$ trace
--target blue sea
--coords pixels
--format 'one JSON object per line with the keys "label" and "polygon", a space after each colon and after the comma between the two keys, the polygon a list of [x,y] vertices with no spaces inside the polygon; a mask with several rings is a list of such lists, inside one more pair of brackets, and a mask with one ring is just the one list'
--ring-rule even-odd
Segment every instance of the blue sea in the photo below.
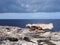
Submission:
{"label": "blue sea", "polygon": [[30,24],[37,23],[53,23],[54,27],[53,30],[55,31],[59,31],[60,29],[60,19],[0,19],[0,25],[7,26],[16,26],[20,27],[25,28],[26,24],[32,23]]}

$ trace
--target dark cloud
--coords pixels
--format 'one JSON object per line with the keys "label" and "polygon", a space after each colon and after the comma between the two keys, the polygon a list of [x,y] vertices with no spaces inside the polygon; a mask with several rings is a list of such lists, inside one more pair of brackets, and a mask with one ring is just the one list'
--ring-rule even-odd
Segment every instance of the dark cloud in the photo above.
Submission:
{"label": "dark cloud", "polygon": [[30,12],[60,12],[60,0],[0,0],[0,13],[9,13],[7,12],[12,13],[16,13],[14,12],[23,13],[27,12],[25,13]]}

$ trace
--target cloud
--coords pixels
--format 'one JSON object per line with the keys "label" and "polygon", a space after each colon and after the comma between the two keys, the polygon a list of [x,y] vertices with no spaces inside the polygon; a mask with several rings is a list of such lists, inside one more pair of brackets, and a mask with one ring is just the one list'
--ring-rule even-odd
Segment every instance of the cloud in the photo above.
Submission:
{"label": "cloud", "polygon": [[60,12],[60,0],[0,0],[0,13],[9,13],[7,12],[12,13],[22,13],[35,12]]}
{"label": "cloud", "polygon": [[1,13],[0,15],[0,19],[60,19],[60,12],[56,12],[58,13]]}

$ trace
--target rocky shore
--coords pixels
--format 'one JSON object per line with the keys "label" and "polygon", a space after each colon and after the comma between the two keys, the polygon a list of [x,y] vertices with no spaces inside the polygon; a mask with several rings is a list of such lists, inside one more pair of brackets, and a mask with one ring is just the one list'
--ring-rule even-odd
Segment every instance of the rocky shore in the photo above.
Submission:
{"label": "rocky shore", "polygon": [[0,26],[0,45],[60,45],[60,32],[47,32],[39,33],[35,31],[29,31],[32,29],[27,28],[23,28],[12,26]]}

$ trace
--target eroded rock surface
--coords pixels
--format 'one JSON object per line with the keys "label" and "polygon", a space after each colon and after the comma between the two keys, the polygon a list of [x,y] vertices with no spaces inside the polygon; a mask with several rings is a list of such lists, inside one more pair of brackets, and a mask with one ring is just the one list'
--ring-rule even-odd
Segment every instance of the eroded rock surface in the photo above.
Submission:
{"label": "eroded rock surface", "polygon": [[[24,28],[17,27],[11,26],[0,26],[0,45],[58,45],[60,44],[60,36],[60,32],[50,32],[38,33],[34,31],[29,31],[32,29]],[[58,43],[59,43],[59,44],[58,44]]]}

